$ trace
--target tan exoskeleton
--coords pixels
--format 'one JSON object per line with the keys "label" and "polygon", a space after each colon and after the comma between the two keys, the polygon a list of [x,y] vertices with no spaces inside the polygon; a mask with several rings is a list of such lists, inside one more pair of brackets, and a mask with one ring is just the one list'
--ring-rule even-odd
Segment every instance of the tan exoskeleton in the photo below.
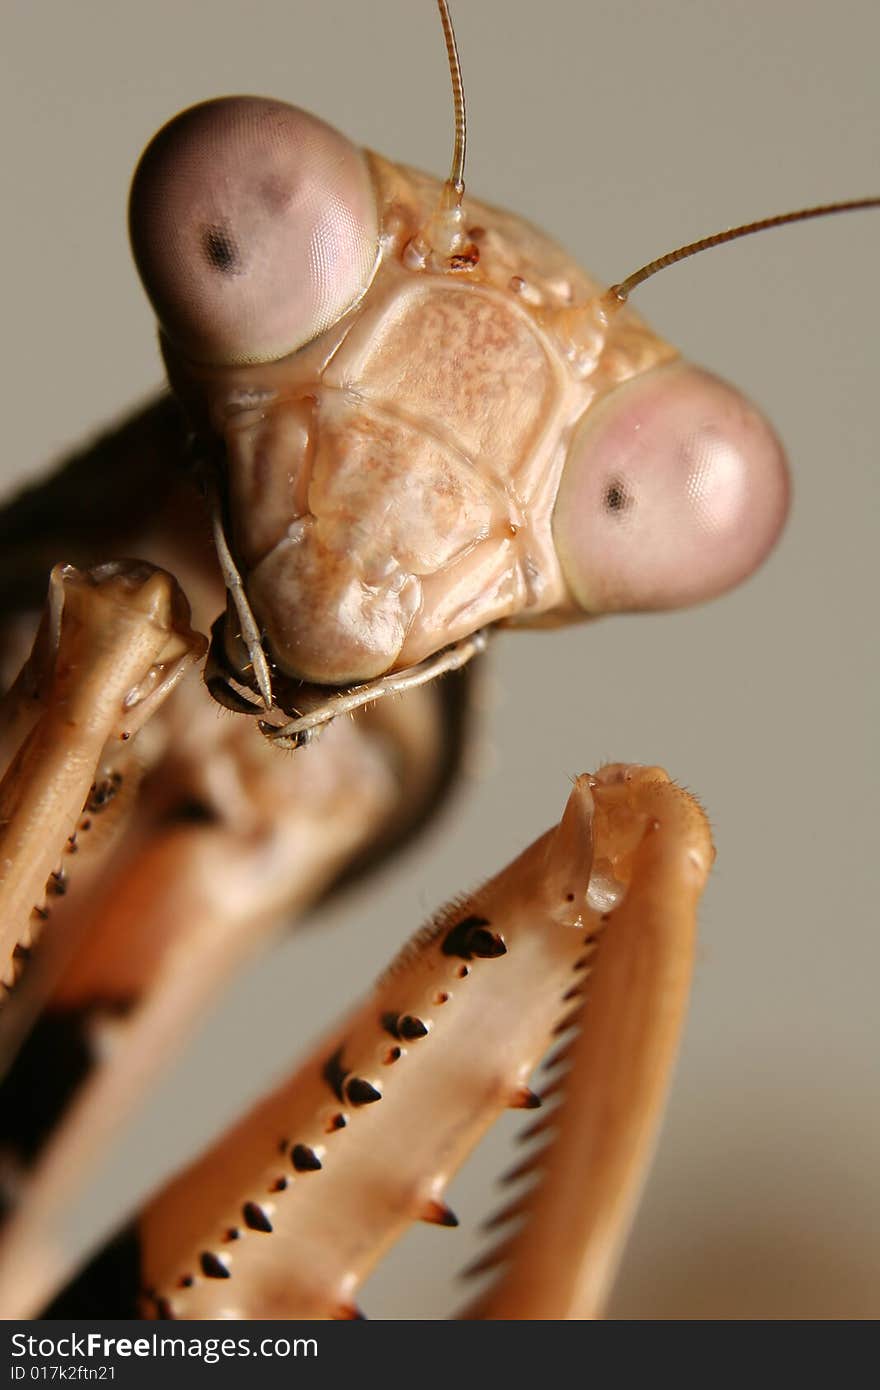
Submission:
{"label": "tan exoskeleton", "polygon": [[[253,943],[253,923],[315,896],[349,859],[389,840],[437,797],[451,761],[440,747],[454,697],[433,687],[328,730],[316,747],[287,760],[270,742],[293,746],[340,709],[439,673],[471,654],[488,624],[560,622],[608,611],[689,602],[733,584],[763,558],[783,520],[787,485],[778,445],[760,417],[728,388],[689,367],[527,224],[465,198],[460,166],[447,187],[369,155],[295,108],[247,99],[196,107],[161,132],[143,160],[133,191],[133,238],[141,270],[159,312],[170,376],[196,436],[196,475],[208,495],[207,517],[179,467],[182,437],[167,403],[106,441],[96,463],[138,469],[161,494],[150,534],[126,537],[126,548],[176,573],[205,629],[229,594],[226,620],[216,627],[208,684],[226,704],[263,714],[265,745],[248,719],[219,724],[199,711],[200,686],[180,668],[200,647],[166,580],[140,567],[57,571],[43,639],[12,703],[13,747],[28,738],[9,778],[7,834],[12,840],[10,970],[29,949],[36,887],[66,888],[71,849],[112,887],[87,904],[75,873],[59,917],[92,930],[78,955],[53,961],[51,940],[9,1010],[11,1048],[40,1001],[116,1038],[114,1064],[93,1068],[57,1137],[46,1146],[9,1231],[1,1280],[8,1312],[37,1309],[62,1277],[52,1238],[53,1213],[71,1197],[72,1154],[84,1162],[146,1071],[170,1052],[200,993]],[[410,1219],[445,1219],[439,1195],[451,1169],[500,1105],[523,1102],[525,1078],[566,1016],[555,970],[582,971],[591,855],[616,865],[587,1026],[577,1046],[557,1138],[546,1156],[561,1182],[539,1187],[507,1280],[480,1310],[492,1316],[591,1315],[600,1307],[666,1069],[641,1084],[645,1058],[669,1059],[688,961],[693,888],[710,861],[703,823],[661,779],[610,775],[578,790],[559,836],[575,896],[561,960],[543,963],[546,1014],[520,1036],[511,1021],[523,1008],[511,968],[532,949],[519,941],[524,907],[557,887],[545,864],[534,887],[522,861],[421,944],[402,1000],[389,997],[399,969],[295,1085],[210,1159],[204,1208],[180,1185],[147,1212],[140,1231],[147,1310],[183,1315],[340,1315],[372,1260]],[[491,1063],[464,1126],[440,1069],[456,1077],[468,1059],[469,1025],[412,1012],[429,987],[417,972],[471,970],[472,1008],[482,1020],[497,997]],[[347,1250],[325,1206],[375,1180],[387,1207],[360,1264]],[[628,995],[619,976],[649,952],[656,897],[680,926],[668,995],[664,960]],[[593,1074],[625,1097],[634,1130],[604,1122],[591,1128],[573,1100]],[[311,1240],[328,1267],[320,1280],[289,1273],[284,1234],[306,1201]],[[639,849],[586,816],[586,796],[635,798]],[[119,612],[97,617],[103,665],[66,655],[84,595]],[[93,846],[99,827],[119,812],[140,760],[148,766],[144,798],[116,843]],[[561,1193],[574,1246],[560,1289],[549,1278],[560,1218],[542,1194]],[[492,918],[508,950],[443,949],[464,921],[485,932]],[[589,1170],[606,1202],[573,1221],[574,1195]],[[410,1145],[410,1132],[427,1136],[415,1170],[396,1173],[390,1157]],[[74,699],[96,714],[71,730],[68,673],[86,677]],[[674,1017],[642,1032],[626,1028],[668,997]],[[668,833],[691,879],[669,882],[664,849]],[[358,1113],[329,1131],[333,1087]],[[432,1168],[446,1126],[464,1128],[459,1147]],[[406,1077],[438,1096],[424,1115],[404,1090]],[[457,1003],[445,974],[432,982],[434,1007]],[[366,1064],[397,1067],[384,1092]],[[169,702],[135,741],[131,735],[166,694]],[[640,903],[643,948],[625,929]],[[63,512],[63,483],[39,505]],[[401,1014],[437,1036],[407,1036]],[[320,686],[368,687],[330,698]],[[346,1091],[352,1075],[377,1094]],[[282,1304],[273,1279],[299,1297]]]}

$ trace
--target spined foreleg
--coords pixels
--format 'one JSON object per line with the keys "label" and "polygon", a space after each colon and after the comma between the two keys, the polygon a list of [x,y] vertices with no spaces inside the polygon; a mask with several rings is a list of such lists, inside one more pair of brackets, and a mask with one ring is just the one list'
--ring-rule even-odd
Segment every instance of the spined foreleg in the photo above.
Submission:
{"label": "spined foreleg", "polygon": [[[100,1278],[112,1265],[100,1258],[54,1310],[75,1317],[79,1298],[91,1290],[92,1305],[123,1316],[140,1294],[143,1313],[175,1318],[356,1317],[355,1293],[381,1255],[415,1219],[455,1226],[444,1196],[448,1182],[490,1123],[505,1107],[534,1108],[542,1102],[528,1084],[541,1056],[582,1023],[562,1086],[557,1073],[543,1099],[564,1096],[562,1108],[537,1123],[551,1143],[514,1176],[542,1168],[547,1178],[504,1214],[526,1217],[521,1230],[479,1265],[507,1264],[502,1280],[470,1315],[498,1317],[594,1317],[601,1307],[648,1158],[680,1026],[689,978],[695,904],[713,856],[705,820],[693,801],[655,769],[612,769],[578,780],[561,822],[476,894],[455,901],[420,932],[380,979],[374,991],[291,1078],[151,1203],[125,1237],[126,1265],[133,1282],[119,1301],[118,1265],[102,1293]],[[552,1250],[558,1249],[561,1278],[553,1270]],[[558,1241],[568,1213],[571,1229]]]}

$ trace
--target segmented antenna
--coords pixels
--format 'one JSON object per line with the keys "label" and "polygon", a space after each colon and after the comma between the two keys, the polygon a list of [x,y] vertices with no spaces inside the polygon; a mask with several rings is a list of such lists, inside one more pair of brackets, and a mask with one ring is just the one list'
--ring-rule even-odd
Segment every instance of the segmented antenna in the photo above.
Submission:
{"label": "segmented antenna", "polygon": [[464,191],[464,172],[466,155],[467,133],[466,108],[460,60],[453,25],[446,0],[437,0],[445,39],[453,97],[455,132],[451,169],[447,183],[455,193],[457,204],[461,203]]}
{"label": "segmented antenna", "polygon": [[610,307],[624,303],[632,291],[660,270],[708,249],[751,234],[781,226],[833,214],[880,207],[880,195],[816,206],[751,222],[702,238],[656,258],[610,288],[603,297]]}
{"label": "segmented antenna", "polygon": [[458,272],[472,269],[479,261],[479,249],[466,238],[462,202],[465,189],[464,178],[467,136],[465,99],[459,54],[447,0],[437,0],[446,46],[453,99],[455,132],[451,171],[444,184],[437,207],[427,222],[406,246],[403,261],[413,269],[423,269],[429,265],[436,269]]}

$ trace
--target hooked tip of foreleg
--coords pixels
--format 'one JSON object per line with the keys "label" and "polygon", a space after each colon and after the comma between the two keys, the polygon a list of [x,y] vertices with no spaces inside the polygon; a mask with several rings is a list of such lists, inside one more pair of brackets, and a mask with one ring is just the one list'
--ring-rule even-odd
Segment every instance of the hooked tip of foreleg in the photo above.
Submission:
{"label": "hooked tip of foreleg", "polygon": [[576,778],[559,824],[549,835],[544,866],[544,880],[549,894],[557,905],[552,915],[565,925],[578,926],[585,906],[592,868],[594,847],[593,838],[594,802],[590,775],[582,775]]}

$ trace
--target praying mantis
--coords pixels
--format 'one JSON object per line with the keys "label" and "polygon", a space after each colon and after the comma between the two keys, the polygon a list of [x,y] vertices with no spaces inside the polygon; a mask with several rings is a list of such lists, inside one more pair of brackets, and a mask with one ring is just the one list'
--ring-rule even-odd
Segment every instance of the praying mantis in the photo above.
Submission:
{"label": "praying mantis", "polygon": [[[498,767],[476,791],[504,802],[472,801],[442,854],[435,838],[427,864],[409,864],[373,891],[372,916],[358,916],[353,983],[342,985],[333,933],[327,933],[328,1002],[371,975],[405,922],[510,855],[557,812],[559,778],[610,753],[662,761],[701,793],[713,812],[723,864],[704,915],[707,944],[691,1032],[656,1177],[621,1285],[619,1311],[693,1312],[757,1312],[754,1265],[771,1268],[762,1292],[777,1312],[854,1311],[867,1245],[842,1240],[865,1206],[871,1161],[840,1153],[840,1134],[860,1131],[857,1106],[868,1089],[859,997],[871,974],[858,928],[868,917],[862,820],[838,809],[867,786],[867,678],[865,645],[870,507],[855,500],[875,444],[867,424],[873,377],[871,220],[769,236],[662,276],[636,307],[678,344],[762,402],[787,442],[799,500],[784,548],[748,589],[704,610],[547,634],[507,636],[495,658],[496,705],[489,720]],[[867,61],[874,19],[867,7],[851,6],[845,34],[816,7],[744,8],[734,31],[729,8],[585,14],[579,43],[568,6],[543,8],[538,31],[528,7],[483,5],[457,16],[472,109],[471,187],[482,197],[525,213],[609,281],[666,245],[752,214],[860,190],[871,181],[875,114]],[[278,68],[243,67],[239,31],[234,60],[216,68],[202,29],[198,34],[199,88],[177,15],[170,60],[163,11],[152,8],[148,25],[163,51],[163,91],[149,72],[149,113],[138,120],[109,82],[131,89],[130,70],[91,83],[76,63],[80,107],[47,90],[37,48],[27,89],[34,117],[13,122],[36,141],[44,121],[59,178],[70,180],[98,128],[103,137],[97,184],[118,208],[132,156],[159,122],[177,107],[222,89],[272,91],[324,115],[362,142],[415,165],[445,166],[444,79],[435,37],[414,6],[392,5],[361,15],[342,5],[308,17],[308,64],[279,44]],[[8,458],[35,462],[113,411],[154,377],[149,315],[138,302],[117,220],[90,273],[82,249],[72,185],[47,178],[47,158],[21,136],[28,249],[37,254],[33,275],[14,274],[27,296],[18,313],[25,393],[36,378],[32,363],[49,341],[79,411],[51,424],[42,377],[36,401],[16,395],[22,440],[8,440]],[[330,88],[317,56],[336,68],[342,28],[352,53],[364,54],[370,35],[388,55],[387,78],[370,65]],[[112,256],[117,254],[141,345],[123,352],[110,306]],[[708,1250],[724,1240],[727,1221],[736,1228],[739,1256],[707,1290]],[[816,1247],[835,1250],[845,1277],[823,1284]],[[271,31],[306,32],[285,7],[263,16]],[[123,172],[110,190],[108,113]],[[437,99],[429,101],[422,74],[428,61],[437,64]],[[168,1109],[145,1123],[164,1136],[175,1124]],[[619,131],[621,105],[639,111],[633,130]],[[757,1194],[776,1215],[769,1228],[751,1204]],[[61,308],[70,286],[86,291],[79,307]],[[797,1250],[800,1286],[789,1287],[791,1249]],[[127,383],[110,377],[119,361],[132,363]],[[425,154],[426,127],[437,127],[435,154]],[[55,40],[67,52],[64,15],[58,15]],[[104,14],[103,39],[123,43]],[[98,319],[98,347],[82,352]],[[379,945],[376,918],[391,935]],[[288,1046],[286,1023],[274,1046]],[[830,1024],[829,999],[842,1005]]]}

